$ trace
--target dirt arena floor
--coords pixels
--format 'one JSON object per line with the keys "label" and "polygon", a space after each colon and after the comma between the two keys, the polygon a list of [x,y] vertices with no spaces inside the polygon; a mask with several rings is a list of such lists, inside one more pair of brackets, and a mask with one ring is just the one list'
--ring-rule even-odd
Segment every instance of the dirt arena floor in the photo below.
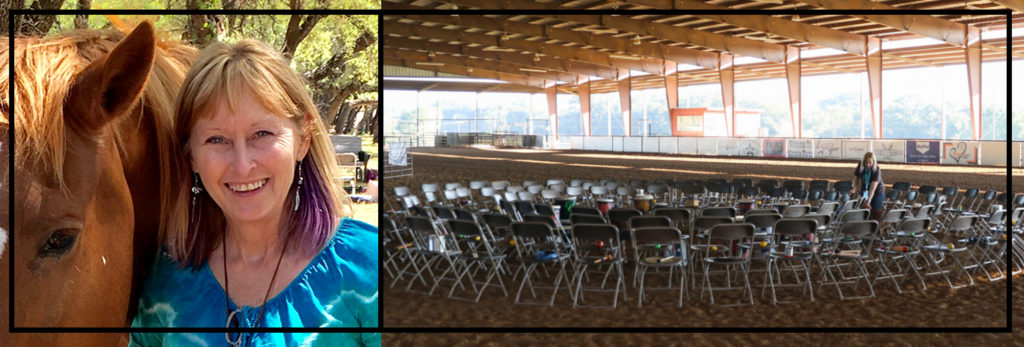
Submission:
{"label": "dirt arena floor", "polygon": [[[447,299],[437,293],[432,296],[408,292],[382,283],[383,327],[515,327],[584,328],[583,333],[527,332],[513,334],[453,333],[384,334],[384,345],[453,345],[457,346],[536,345],[549,342],[561,345],[708,345],[731,346],[792,344],[809,345],[911,345],[1014,345],[1024,341],[1024,278],[991,282],[975,276],[976,286],[952,290],[938,277],[929,277],[927,290],[922,292],[918,285],[906,283],[902,295],[891,284],[877,283],[875,299],[840,302],[833,288],[815,296],[815,301],[775,306],[758,295],[761,287],[755,287],[756,306],[718,307],[697,299],[699,289],[680,309],[675,306],[673,293],[652,292],[642,308],[636,308],[636,289],[627,285],[631,299],[615,309],[572,309],[567,295],[559,298],[554,307],[515,305],[492,287],[479,304]],[[386,193],[395,185],[407,185],[417,191],[420,183],[467,182],[471,180],[506,180],[516,183],[523,180],[616,178],[620,180],[670,178],[678,180],[696,178],[809,179],[850,180],[855,163],[702,157],[600,152],[470,148],[413,148],[415,177],[383,180]],[[955,166],[881,164],[884,182],[908,181],[915,185],[955,186],[1005,191],[1008,185],[1006,168]],[[594,333],[602,327],[631,328],[757,328],[757,333]],[[1006,328],[1008,315],[1008,287],[1013,289],[1013,333],[946,333],[944,328]],[[797,328],[850,329],[851,333],[771,333],[775,327]],[[1014,169],[1013,192],[1024,192],[1024,170]],[[888,333],[864,333],[861,328],[898,329]],[[899,332],[899,328],[940,328],[924,332]],[[507,283],[513,296],[518,284]],[[631,266],[626,266],[627,278],[631,278]]]}

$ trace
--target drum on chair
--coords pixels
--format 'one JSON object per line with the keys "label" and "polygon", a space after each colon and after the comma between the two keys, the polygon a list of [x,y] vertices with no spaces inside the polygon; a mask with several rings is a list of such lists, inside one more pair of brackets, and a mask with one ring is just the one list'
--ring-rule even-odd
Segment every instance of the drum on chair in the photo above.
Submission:
{"label": "drum on chair", "polygon": [[633,201],[634,203],[634,207],[641,212],[646,214],[650,211],[653,204],[654,203],[653,196],[644,194],[639,194],[634,197]]}
{"label": "drum on chair", "polygon": [[569,197],[567,198],[562,198],[554,199],[555,205],[560,207],[559,215],[559,219],[566,220],[570,219],[571,215],[571,210],[576,204],[575,197]]}
{"label": "drum on chair", "polygon": [[669,206],[670,205],[666,202],[656,202],[654,205],[654,209],[664,208],[668,208]]}
{"label": "drum on chair", "polygon": [[596,207],[600,210],[603,215],[607,215],[609,211],[614,207],[614,200],[610,199],[596,199],[595,201]]}
{"label": "drum on chair", "polygon": [[739,211],[741,215],[745,215],[745,213],[752,209],[753,209],[755,203],[754,200],[739,200],[738,203]]}

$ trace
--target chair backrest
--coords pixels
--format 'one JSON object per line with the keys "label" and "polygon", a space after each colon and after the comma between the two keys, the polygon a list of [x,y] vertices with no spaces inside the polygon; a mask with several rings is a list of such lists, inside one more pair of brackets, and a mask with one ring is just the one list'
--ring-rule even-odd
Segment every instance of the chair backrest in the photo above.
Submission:
{"label": "chair backrest", "polygon": [[526,189],[522,186],[508,186],[504,189],[508,192],[514,192],[516,193],[526,191]]}
{"label": "chair backrest", "polygon": [[566,190],[567,186],[564,184],[555,184],[550,186],[549,185],[549,189],[555,191],[559,193],[564,193]]}
{"label": "chair backrest", "polygon": [[459,198],[471,198],[472,196],[472,191],[470,188],[464,187],[458,187],[455,189],[456,195]]}
{"label": "chair backrest", "polygon": [[556,227],[555,220],[548,215],[532,214],[534,215],[523,215],[523,222],[531,222],[542,223],[554,228]]}
{"label": "chair backrest", "polygon": [[908,191],[905,197],[905,201],[910,202],[916,201],[917,197],[919,193],[917,190],[911,190],[909,191]]}
{"label": "chair backrest", "polygon": [[1019,206],[1024,205],[1024,194],[1019,194],[1014,196],[1013,206]]}
{"label": "chair backrest", "polygon": [[978,197],[980,190],[977,188],[968,188],[965,193],[965,198],[969,198],[973,199]]}
{"label": "chair backrest", "polygon": [[744,186],[737,191],[741,195],[755,197],[759,195],[760,195],[760,191],[758,187],[754,186]]}
{"label": "chair backrest", "polygon": [[909,213],[909,211],[905,209],[893,209],[886,211],[882,218],[882,223],[893,223],[898,222],[905,218]]}
{"label": "chair backrest", "polygon": [[592,185],[591,187],[590,185],[590,190],[591,194],[596,195],[602,195],[607,194],[608,191],[606,186],[600,185]]}
{"label": "chair backrest", "polygon": [[462,208],[451,208],[451,211],[455,214],[455,219],[459,220],[472,221],[477,221],[472,211]]}
{"label": "chair backrest", "polygon": [[601,211],[596,208],[576,205],[577,206],[573,206],[571,210],[572,214],[578,214],[576,213],[584,214],[601,215]]}
{"label": "chair backrest", "polygon": [[732,224],[734,221],[732,217],[722,216],[699,216],[694,218],[693,227],[694,231],[698,232],[710,229],[714,226],[721,224]]}
{"label": "chair backrest", "polygon": [[777,180],[766,179],[764,180],[760,180],[758,181],[756,186],[758,187],[760,191],[765,192],[769,191],[778,187],[778,185],[779,185]]}
{"label": "chair backrest", "polygon": [[810,205],[789,205],[784,208],[781,214],[785,218],[796,218],[805,215],[810,212]]}
{"label": "chair backrest", "polygon": [[475,190],[479,190],[483,188],[488,186],[488,182],[484,181],[470,181],[469,184],[469,188]]}
{"label": "chair backrest", "polygon": [[604,217],[599,214],[594,214],[574,212],[570,217],[570,220],[573,225],[584,223],[582,224],[608,224]]}
{"label": "chair backrest", "polygon": [[[839,205],[838,203],[833,201],[834,202],[826,202],[821,205],[818,209],[817,213],[820,214],[827,214],[831,215],[835,212]],[[832,192],[830,193],[834,193],[836,192]]]}
{"label": "chair backrest", "polygon": [[480,215],[485,225],[495,229],[502,228],[506,228],[513,223],[513,220],[507,215],[495,213],[485,213]]}
{"label": "chair backrest", "polygon": [[900,181],[901,182],[894,182],[892,185],[891,189],[896,190],[903,191],[905,192],[910,190],[912,185],[908,182],[904,182]]}
{"label": "chair backrest", "polygon": [[775,223],[773,229],[773,234],[783,236],[803,235],[806,234],[814,233],[819,225],[817,219],[813,218],[782,218]]}
{"label": "chair backrest", "polygon": [[831,214],[825,214],[816,213],[804,215],[801,219],[812,219],[816,221],[819,227],[824,226],[828,226],[831,221]]}
{"label": "chair backrest", "polygon": [[812,180],[809,185],[809,189],[812,190],[817,189],[823,191],[828,191],[829,185],[829,181],[825,180]]}
{"label": "chair backrest", "polygon": [[631,186],[637,188],[642,188],[648,185],[648,181],[644,179],[632,179],[630,180],[629,181],[629,186]]}
{"label": "chair backrest", "polygon": [[1024,218],[1024,207],[1020,207],[1014,209],[1011,215],[1011,222],[1015,224],[1023,218]]}
{"label": "chair backrest", "polygon": [[542,185],[536,184],[533,185],[525,186],[526,187],[526,191],[533,194],[538,194],[543,190],[546,188]]}
{"label": "chair backrest", "polygon": [[553,190],[545,189],[540,191],[540,194],[543,199],[554,199],[559,197],[560,195],[557,191]]}
{"label": "chair backrest", "polygon": [[616,194],[620,196],[631,196],[635,194],[635,190],[636,189],[631,186],[623,186],[616,188]]}
{"label": "chair backrest", "polygon": [[870,210],[866,209],[854,209],[852,210],[848,210],[842,213],[838,220],[841,223],[846,223],[854,221],[860,221],[867,220],[870,214]]}
{"label": "chair backrest", "polygon": [[934,207],[933,205],[925,205],[918,208],[918,209],[914,215],[915,218],[927,218],[928,216],[931,212]]}
{"label": "chair backrest", "polygon": [[852,189],[853,185],[852,181],[846,180],[842,180],[844,181],[839,181],[834,184],[833,187],[835,191],[842,193],[847,192]]}
{"label": "chair backrest", "polygon": [[700,215],[703,216],[722,216],[735,218],[736,214],[736,210],[734,207],[722,206],[715,207],[707,207],[702,209]]}
{"label": "chair backrest", "polygon": [[406,186],[395,186],[393,189],[394,195],[399,198],[404,197],[410,194],[411,192],[410,188]]}
{"label": "chair backrest", "polygon": [[979,217],[976,215],[961,215],[954,219],[949,225],[946,230],[949,231],[961,232],[969,230],[972,227],[977,223]]}
{"label": "chair backrest", "polygon": [[540,184],[538,181],[526,180],[527,181],[522,181],[521,186],[526,187],[537,185],[541,185]]}
{"label": "chair backrest", "polygon": [[631,229],[634,229],[640,227],[672,227],[672,222],[670,218],[665,216],[633,216],[628,219],[628,224]]}
{"label": "chair backrest", "polygon": [[870,220],[860,220],[858,221],[851,221],[843,224],[839,231],[839,234],[847,238],[862,239],[869,235],[874,235],[878,228],[878,221]]}
{"label": "chair backrest", "polygon": [[800,190],[804,190],[804,182],[800,180],[787,180],[783,182],[783,187],[786,191],[790,192],[794,192]]}
{"label": "chair backrest", "polygon": [[708,244],[710,244],[714,241],[724,241],[728,242],[746,239],[752,239],[755,232],[755,225],[748,223],[737,223],[733,224],[718,224],[709,229],[707,240]]}
{"label": "chair backrest", "polygon": [[618,226],[620,225],[625,226],[631,217],[643,215],[640,211],[634,208],[613,208],[608,211],[608,218],[609,222]]}
{"label": "chair backrest", "polygon": [[569,196],[578,196],[582,195],[584,191],[582,187],[578,186],[571,186],[566,188],[566,194]]}
{"label": "chair backrest", "polygon": [[582,186],[585,181],[586,180],[578,179],[571,179],[569,183],[569,186],[572,187],[582,187]]}
{"label": "chair backrest", "polygon": [[615,243],[612,246],[619,244],[619,235],[618,228],[610,224],[593,224],[583,223],[574,225],[572,229],[572,238],[579,243],[598,241],[612,241]]}
{"label": "chair backrest", "polygon": [[485,186],[480,188],[480,193],[482,197],[490,197],[496,193],[496,191],[493,187],[487,186]]}
{"label": "chair backrest", "polygon": [[769,214],[767,213],[763,214],[745,215],[743,221],[745,223],[749,223],[754,225],[758,228],[763,228],[772,227],[779,220],[784,217],[776,211],[772,211],[776,213]]}
{"label": "chair backrest", "polygon": [[534,209],[536,213],[536,214],[544,216],[549,216],[547,217],[555,216],[555,214],[554,210],[551,205],[541,204],[534,204]]}
{"label": "chair backrest", "polygon": [[834,201],[838,200],[838,195],[837,191],[831,190],[833,191],[828,191],[825,193],[824,200],[829,201]]}
{"label": "chair backrest", "polygon": [[462,187],[461,183],[455,182],[444,183],[444,189],[447,190],[453,190],[458,187]]}
{"label": "chair backrest", "polygon": [[490,183],[491,187],[496,189],[497,190],[503,190],[511,184],[507,181],[493,181]]}
{"label": "chair backrest", "polygon": [[743,215],[748,216],[763,214],[779,214],[779,211],[777,209],[768,207],[770,208],[754,208],[748,211]]}
{"label": "chair backrest", "polygon": [[927,231],[929,226],[930,226],[931,220],[930,218],[910,218],[902,221],[897,229],[899,231],[910,233],[921,233]]}
{"label": "chair backrest", "polygon": [[558,184],[565,184],[565,181],[562,179],[550,179],[546,180],[546,186],[550,186]]}
{"label": "chair backrest", "polygon": [[454,211],[453,212],[451,208],[439,206],[433,206],[431,208],[436,218],[443,220],[447,220],[456,219]]}
{"label": "chair backrest", "polygon": [[665,216],[670,218],[673,222],[678,223],[688,223],[690,219],[691,215],[690,211],[688,209],[680,208],[667,208],[663,207],[661,208],[657,208],[653,210],[654,216]]}
{"label": "chair backrest", "polygon": [[664,184],[659,183],[657,184],[653,184],[647,185],[647,193],[650,194],[662,194],[668,191],[668,186]]}
{"label": "chair backrest", "polygon": [[436,234],[435,224],[427,217],[423,216],[405,216],[406,223],[413,232],[423,235],[432,235]]}
{"label": "chair backrest", "polygon": [[679,229],[672,227],[640,227],[631,230],[632,241],[635,249],[637,245],[654,244],[674,244],[676,243],[683,244],[682,235],[681,231]]}
{"label": "chair backrest", "polygon": [[440,188],[438,184],[434,183],[423,183],[425,184],[421,184],[421,191],[425,193],[435,193],[440,192]]}
{"label": "chair backrest", "polygon": [[903,191],[894,189],[887,191],[886,194],[885,199],[890,201],[899,200],[902,195]]}
{"label": "chair backrest", "polygon": [[809,192],[807,198],[808,201],[817,201],[822,199],[824,194],[824,190],[816,188],[812,188]]}
{"label": "chair backrest", "polygon": [[[541,244],[541,241],[551,241],[558,240],[553,229],[549,224],[542,222],[537,222],[528,221],[524,222],[516,222],[509,225],[513,235],[518,239],[526,239],[538,241],[536,244]],[[517,244],[529,244],[521,241]]]}
{"label": "chair backrest", "polygon": [[777,198],[781,197],[785,195],[786,191],[784,188],[773,188],[769,190],[768,191],[767,196],[771,197],[772,198]]}
{"label": "chair backrest", "polygon": [[948,198],[956,195],[959,191],[959,187],[957,186],[944,186],[941,192],[941,194],[947,197]]}
{"label": "chair backrest", "polygon": [[937,190],[936,186],[930,185],[923,185],[918,188],[919,193],[927,195],[928,194],[936,191]]}
{"label": "chair backrest", "polygon": [[513,201],[513,205],[514,205],[516,210],[522,215],[531,214],[536,214],[536,209],[535,211],[534,205],[532,201]]}
{"label": "chair backrest", "polygon": [[525,191],[521,191],[516,193],[517,195],[517,200],[524,201],[534,201],[536,198],[535,194],[531,192]]}

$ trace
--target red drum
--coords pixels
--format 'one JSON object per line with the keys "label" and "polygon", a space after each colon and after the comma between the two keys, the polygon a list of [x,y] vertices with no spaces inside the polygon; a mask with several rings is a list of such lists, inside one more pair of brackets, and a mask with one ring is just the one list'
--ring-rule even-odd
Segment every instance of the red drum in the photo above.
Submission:
{"label": "red drum", "polygon": [[755,202],[754,200],[740,200],[738,201],[739,211],[740,215],[745,215],[745,213],[752,209],[753,209]]}
{"label": "red drum", "polygon": [[614,201],[611,199],[597,199],[595,200],[596,204],[596,207],[600,210],[602,214],[607,215],[609,210],[613,208],[614,208]]}

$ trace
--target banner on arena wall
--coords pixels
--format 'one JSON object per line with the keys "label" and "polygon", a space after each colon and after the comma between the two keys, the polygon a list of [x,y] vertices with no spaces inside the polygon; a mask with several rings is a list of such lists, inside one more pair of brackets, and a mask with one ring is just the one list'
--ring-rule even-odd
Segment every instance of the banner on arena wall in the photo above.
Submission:
{"label": "banner on arena wall", "polygon": [[824,139],[816,141],[814,146],[815,150],[814,158],[837,159],[842,159],[842,140]]}
{"label": "banner on arena wall", "polygon": [[814,158],[813,144],[813,140],[788,140],[785,148],[786,150],[787,157],[792,158]]}
{"label": "banner on arena wall", "polygon": [[906,161],[906,148],[903,141],[872,141],[872,148],[877,161],[882,162],[899,162],[901,163]]}
{"label": "banner on arena wall", "polygon": [[1019,146],[1011,146],[1010,158],[1011,162],[1007,162],[1007,147],[1005,142],[985,141],[981,142],[979,147],[980,151],[979,158],[980,165],[993,166],[1001,166],[1008,165],[1013,166],[1017,164],[1017,160],[1013,155],[1018,153]]}
{"label": "banner on arena wall", "polygon": [[700,155],[718,155],[717,138],[700,138],[697,142],[697,147]]}
{"label": "banner on arena wall", "polygon": [[764,139],[763,151],[762,155],[765,157],[784,157],[786,152],[785,149],[785,139]]}
{"label": "banner on arena wall", "polygon": [[1019,167],[1024,165],[1024,158],[1021,157],[1024,156],[1024,143],[1020,142],[1016,142],[1011,145],[1012,151],[1011,166],[1015,166]]}
{"label": "banner on arena wall", "polygon": [[978,165],[978,142],[962,141],[946,141],[942,142],[941,153],[941,163],[946,164],[961,164]]}
{"label": "banner on arena wall", "polygon": [[843,158],[846,159],[859,160],[863,158],[864,154],[870,151],[870,141],[843,140]]}
{"label": "banner on arena wall", "polygon": [[939,141],[915,141],[911,140],[906,142],[906,161],[909,163],[931,163],[938,164],[940,156],[940,146]]}
{"label": "banner on arena wall", "polygon": [[739,139],[738,146],[738,155],[745,156],[758,157],[762,155],[762,140],[758,138],[754,139],[749,139],[745,138],[743,139]]}
{"label": "banner on arena wall", "polygon": [[678,154],[698,154],[697,147],[697,138],[678,138]]}
{"label": "banner on arena wall", "polygon": [[388,144],[389,148],[388,159],[388,164],[394,166],[407,166],[406,145],[404,142],[392,142]]}
{"label": "banner on arena wall", "polygon": [[718,140],[718,155],[723,156],[734,156],[738,155],[739,151],[739,144],[738,139],[730,138],[726,139],[724,138]]}

